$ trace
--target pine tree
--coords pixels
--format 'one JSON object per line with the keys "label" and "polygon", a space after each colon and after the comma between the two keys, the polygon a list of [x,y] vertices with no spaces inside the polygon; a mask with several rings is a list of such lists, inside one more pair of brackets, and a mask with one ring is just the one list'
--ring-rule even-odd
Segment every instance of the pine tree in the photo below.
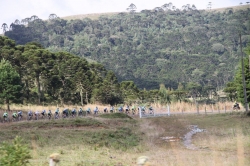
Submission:
{"label": "pine tree", "polygon": [[18,98],[22,88],[21,84],[21,80],[19,75],[12,66],[8,60],[2,59],[0,63],[0,99],[6,103],[8,111],[10,109],[9,106],[11,100],[16,100],[16,98]]}

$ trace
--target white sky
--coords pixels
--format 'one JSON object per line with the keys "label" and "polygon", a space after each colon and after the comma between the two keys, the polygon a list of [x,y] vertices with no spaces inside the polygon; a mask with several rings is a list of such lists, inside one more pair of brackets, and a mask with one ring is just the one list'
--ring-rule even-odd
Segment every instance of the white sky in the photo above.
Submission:
{"label": "white sky", "polygon": [[[164,4],[171,2],[178,8],[182,8],[180,7],[187,4],[193,4],[199,9],[206,9],[208,2],[212,2],[212,8],[217,8],[233,6],[237,6],[241,2],[246,5],[246,2],[250,2],[250,0],[176,0],[172,1],[168,0],[0,0],[0,27],[5,22],[8,26],[17,19],[21,20],[22,19],[35,15],[42,19],[48,19],[48,16],[53,13],[60,17],[82,14],[98,13],[111,12],[124,12],[128,6],[132,3],[136,5],[138,11],[145,9],[151,9],[162,6]],[[2,31],[0,28],[0,34]]]}

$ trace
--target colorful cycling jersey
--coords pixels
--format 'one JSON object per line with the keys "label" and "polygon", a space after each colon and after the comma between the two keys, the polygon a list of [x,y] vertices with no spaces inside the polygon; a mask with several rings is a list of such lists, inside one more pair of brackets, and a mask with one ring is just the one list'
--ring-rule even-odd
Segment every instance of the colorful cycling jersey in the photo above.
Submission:
{"label": "colorful cycling jersey", "polygon": [[20,111],[17,113],[20,117],[22,115],[22,111]]}
{"label": "colorful cycling jersey", "polygon": [[57,115],[59,112],[59,108],[57,108],[55,112]]}
{"label": "colorful cycling jersey", "polygon": [[28,114],[30,116],[32,116],[32,111],[29,111]]}
{"label": "colorful cycling jersey", "polygon": [[12,115],[13,117],[17,117],[17,113],[13,113]]}
{"label": "colorful cycling jersey", "polygon": [[9,114],[5,112],[3,115],[3,117],[7,117],[8,115]]}

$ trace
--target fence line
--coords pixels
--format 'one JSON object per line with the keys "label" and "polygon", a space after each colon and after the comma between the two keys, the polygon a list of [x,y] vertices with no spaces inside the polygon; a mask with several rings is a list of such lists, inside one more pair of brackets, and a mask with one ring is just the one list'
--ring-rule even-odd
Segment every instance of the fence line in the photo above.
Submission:
{"label": "fence line", "polygon": [[[211,110],[208,110],[205,106],[204,110],[200,110],[198,106],[196,112],[195,111],[191,112],[184,112],[183,110],[180,112],[171,112],[170,106],[167,106],[166,108],[166,112],[157,113],[155,109],[153,112],[153,114],[145,113],[142,112],[141,108],[139,108],[139,117],[142,118],[152,117],[167,116],[175,115],[192,114],[206,114],[204,115],[210,114],[214,114],[227,113],[231,113],[235,110],[232,109],[228,110],[227,111],[226,106],[224,106],[224,110],[219,109],[215,110],[214,110],[213,106]],[[236,112],[240,112],[243,110],[238,110],[240,111],[236,111]]]}

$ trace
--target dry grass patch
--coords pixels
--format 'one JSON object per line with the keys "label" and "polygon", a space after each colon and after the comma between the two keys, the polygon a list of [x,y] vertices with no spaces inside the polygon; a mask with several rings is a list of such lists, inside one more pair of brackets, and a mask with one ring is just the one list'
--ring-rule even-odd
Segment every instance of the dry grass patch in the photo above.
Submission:
{"label": "dry grass patch", "polygon": [[[36,166],[48,165],[48,156],[53,153],[59,153],[61,156],[61,166],[68,165],[76,166],[87,165],[101,166],[135,165],[136,159],[140,156],[148,156],[150,163],[154,166],[168,165],[173,166],[200,165],[205,166],[216,165],[220,166],[237,165],[250,165],[250,119],[235,113],[228,114],[208,115],[182,115],[165,117],[138,119],[120,118],[101,118],[101,117],[76,119],[58,120],[48,122],[27,122],[6,124],[0,125],[0,141],[9,140],[18,135],[24,138],[30,145],[32,156],[31,165],[38,165]],[[198,133],[192,137],[192,143],[198,148],[195,150],[190,150],[185,147],[182,139],[171,142],[164,141],[161,137],[171,136],[178,137],[183,137],[189,130],[188,125],[198,125],[199,128],[206,129],[206,132]],[[86,123],[92,125],[80,128],[76,125]],[[40,127],[45,125],[49,127]]]}

